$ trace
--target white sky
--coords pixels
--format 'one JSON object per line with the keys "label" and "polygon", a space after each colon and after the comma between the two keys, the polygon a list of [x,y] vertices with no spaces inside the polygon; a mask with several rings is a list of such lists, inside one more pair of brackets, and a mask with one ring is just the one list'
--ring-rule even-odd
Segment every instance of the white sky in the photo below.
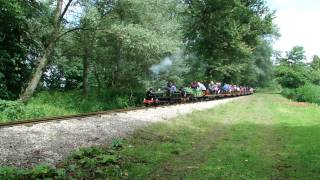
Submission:
{"label": "white sky", "polygon": [[293,46],[297,45],[304,46],[308,60],[315,54],[320,55],[320,0],[267,0],[268,3],[272,10],[276,10],[276,18],[274,21],[280,29],[281,38],[276,42],[275,41],[274,47],[276,50],[287,51],[291,50]]}

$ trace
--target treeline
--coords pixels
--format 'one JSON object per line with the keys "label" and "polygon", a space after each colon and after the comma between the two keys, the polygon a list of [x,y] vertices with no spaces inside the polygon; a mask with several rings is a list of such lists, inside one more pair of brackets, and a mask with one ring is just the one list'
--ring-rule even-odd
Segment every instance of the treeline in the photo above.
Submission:
{"label": "treeline", "polygon": [[[143,89],[149,86],[155,86],[167,80],[173,81],[182,86],[192,80],[210,80],[257,86],[264,86],[271,79],[272,64],[270,60],[272,54],[271,41],[277,34],[272,22],[274,14],[266,5],[265,0],[233,0],[229,1],[219,0],[122,0],[46,0],[42,1],[26,0],[0,0],[0,99],[6,99],[28,101],[36,90],[66,90],[81,89],[86,97],[93,88],[98,93],[107,89],[124,89],[133,92],[137,89]],[[171,62],[164,68],[158,67],[156,71],[152,71],[151,66],[157,64],[161,66],[164,58]]]}
{"label": "treeline", "polygon": [[309,102],[320,104],[320,59],[318,55],[314,55],[311,62],[306,59],[304,48],[301,46],[294,46],[292,50],[288,52],[284,55],[278,54],[277,59],[277,65],[274,70],[276,80],[283,87],[282,93],[287,97],[298,101]]}

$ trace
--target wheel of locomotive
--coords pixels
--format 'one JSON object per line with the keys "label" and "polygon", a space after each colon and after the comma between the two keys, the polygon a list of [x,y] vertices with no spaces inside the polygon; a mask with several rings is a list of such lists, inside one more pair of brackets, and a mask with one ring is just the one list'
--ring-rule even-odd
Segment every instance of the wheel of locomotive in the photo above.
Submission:
{"label": "wheel of locomotive", "polygon": [[159,104],[156,100],[152,105],[155,107],[157,107]]}
{"label": "wheel of locomotive", "polygon": [[174,98],[171,98],[170,96],[169,100],[169,104],[174,104]]}

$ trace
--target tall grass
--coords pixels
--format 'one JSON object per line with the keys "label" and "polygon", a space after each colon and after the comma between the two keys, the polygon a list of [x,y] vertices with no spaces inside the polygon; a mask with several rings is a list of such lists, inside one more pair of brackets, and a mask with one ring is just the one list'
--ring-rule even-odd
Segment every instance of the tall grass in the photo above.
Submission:
{"label": "tall grass", "polygon": [[135,106],[139,106],[142,104],[142,100],[146,92],[141,91],[137,91],[131,92],[128,90],[112,89],[108,89],[99,94],[94,90],[86,97],[83,96],[81,91],[43,91],[36,94],[27,104],[23,104],[17,101],[8,101],[0,100],[0,121],[9,121],[23,119],[27,119],[45,117],[56,116],[98,111],[115,109],[131,107]]}
{"label": "tall grass", "polygon": [[320,104],[320,86],[309,84],[300,87],[296,90],[297,94],[297,96],[296,98],[298,101],[309,102],[313,103]]}
{"label": "tall grass", "polygon": [[286,97],[293,100],[301,102],[308,102],[313,103],[320,104],[320,86],[315,85],[311,84],[307,84],[305,85],[300,87],[296,89],[283,89],[282,94]]}

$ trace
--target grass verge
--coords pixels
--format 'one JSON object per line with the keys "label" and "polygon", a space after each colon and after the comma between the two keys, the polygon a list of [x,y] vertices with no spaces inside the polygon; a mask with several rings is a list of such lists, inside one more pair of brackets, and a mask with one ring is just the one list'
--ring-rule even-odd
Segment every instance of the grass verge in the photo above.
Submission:
{"label": "grass verge", "polygon": [[15,121],[24,119],[28,119],[48,117],[58,116],[65,115],[70,115],[89,112],[93,112],[107,110],[124,108],[143,105],[141,100],[145,96],[144,92],[135,91],[135,93],[133,93],[128,90],[109,89],[98,95],[93,89],[87,97],[83,97],[83,96],[81,91],[69,91],[65,92],[59,91],[44,91],[37,93],[26,105],[18,101],[10,101],[0,100],[0,122]]}

